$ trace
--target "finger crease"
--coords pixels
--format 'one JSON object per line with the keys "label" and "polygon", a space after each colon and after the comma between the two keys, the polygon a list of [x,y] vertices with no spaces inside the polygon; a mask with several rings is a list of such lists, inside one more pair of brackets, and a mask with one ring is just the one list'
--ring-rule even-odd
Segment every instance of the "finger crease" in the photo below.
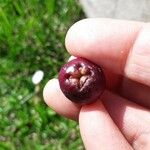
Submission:
{"label": "finger crease", "polygon": [[136,43],[136,42],[140,35],[144,25],[146,24],[144,23],[139,29],[136,34],[134,39],[130,47],[128,52],[127,53],[126,58],[124,55],[125,59],[123,60],[125,60],[122,65],[121,68],[123,68],[123,72],[125,75],[125,68],[130,55],[132,51],[134,46]]}

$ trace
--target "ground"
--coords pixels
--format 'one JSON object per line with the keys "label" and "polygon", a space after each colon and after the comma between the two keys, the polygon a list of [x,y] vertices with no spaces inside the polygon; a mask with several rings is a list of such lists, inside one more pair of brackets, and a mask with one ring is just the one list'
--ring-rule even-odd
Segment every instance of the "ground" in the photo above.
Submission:
{"label": "ground", "polygon": [[[43,102],[42,91],[44,86],[49,79],[56,77],[61,65],[67,60],[69,56],[65,50],[64,41],[66,32],[72,24],[82,18],[82,12],[77,0],[24,0],[0,0],[0,65],[1,63],[0,72],[0,150],[28,150],[32,149],[39,150],[48,150],[46,149],[55,150],[79,150],[84,148],[81,140],[77,123],[62,117],[57,114],[52,110]],[[44,71],[44,78],[39,86],[40,90],[37,94],[35,91],[36,87],[32,82],[31,78],[35,71],[39,70],[39,69]]]}

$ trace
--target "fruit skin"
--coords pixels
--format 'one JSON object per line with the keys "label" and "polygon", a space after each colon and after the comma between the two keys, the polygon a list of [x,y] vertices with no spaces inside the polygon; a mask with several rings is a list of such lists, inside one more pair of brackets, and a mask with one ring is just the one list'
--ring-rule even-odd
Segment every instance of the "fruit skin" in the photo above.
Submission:
{"label": "fruit skin", "polygon": [[63,66],[60,71],[58,76],[60,88],[66,97],[73,102],[83,104],[88,104],[93,102],[96,101],[103,92],[105,88],[105,77],[103,72],[101,68],[95,64],[91,62],[86,59],[82,58],[77,58],[72,60]]}

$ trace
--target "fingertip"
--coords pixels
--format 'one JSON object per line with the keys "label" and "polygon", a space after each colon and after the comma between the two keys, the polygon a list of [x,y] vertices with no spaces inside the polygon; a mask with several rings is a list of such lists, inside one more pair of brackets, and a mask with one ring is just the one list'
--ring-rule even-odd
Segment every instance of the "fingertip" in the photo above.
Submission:
{"label": "fingertip", "polygon": [[81,20],[77,22],[72,25],[69,29],[66,35],[65,40],[65,45],[67,50],[70,51],[72,48],[72,46],[73,48],[76,40],[75,34],[80,27],[80,22],[82,25],[83,20]]}
{"label": "fingertip", "polygon": [[58,80],[56,79],[52,79],[48,81],[44,88],[43,93],[43,97],[46,104],[55,111],[59,114],[70,119],[77,120],[78,120],[78,115],[80,110],[80,106],[73,103],[65,97],[63,93],[62,93],[60,89]]}
{"label": "fingertip", "polygon": [[49,105],[50,101],[50,94],[51,90],[55,89],[57,84],[56,85],[57,79],[54,78],[54,79],[49,80],[46,84],[43,90],[43,97],[46,104]]}
{"label": "fingertip", "polygon": [[136,37],[138,32],[142,25],[142,23],[138,22],[127,21],[110,19],[98,18],[94,18],[90,19],[86,19],[79,21],[72,26],[69,30],[66,36],[65,44],[67,49],[70,54],[75,56],[78,57],[82,57],[92,61],[93,62],[101,66],[118,74],[123,74],[124,72],[124,67],[128,53]]}
{"label": "fingertip", "polygon": [[[87,30],[89,25],[89,28],[93,22],[94,23],[96,19],[94,19],[90,18],[92,19],[83,19],[77,22],[71,26],[66,35],[65,42],[66,48],[70,54],[72,54],[77,57],[83,56],[82,55],[83,46],[84,48],[85,49],[91,45],[92,41],[92,37],[95,38],[94,33],[93,35],[92,31]],[[93,42],[95,41],[94,39]],[[90,44],[89,46],[87,45]]]}

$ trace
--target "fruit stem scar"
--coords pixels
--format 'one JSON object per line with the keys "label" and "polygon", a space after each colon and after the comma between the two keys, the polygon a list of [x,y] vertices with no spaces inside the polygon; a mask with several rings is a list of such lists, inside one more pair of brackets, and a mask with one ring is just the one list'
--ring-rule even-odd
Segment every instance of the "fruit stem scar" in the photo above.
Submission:
{"label": "fruit stem scar", "polygon": [[86,74],[84,77],[83,75],[80,79],[80,88],[84,87],[84,85],[86,82],[88,78],[88,76]]}
{"label": "fruit stem scar", "polygon": [[[89,68],[88,68],[84,66],[78,68],[77,69],[73,68],[68,68],[67,72],[69,70],[71,71],[69,72],[67,73],[70,73],[69,80],[69,81],[72,85],[76,85],[80,90],[83,86],[84,88],[84,85],[89,77],[89,72],[90,74]],[[72,71],[73,69],[74,71],[73,73]]]}

